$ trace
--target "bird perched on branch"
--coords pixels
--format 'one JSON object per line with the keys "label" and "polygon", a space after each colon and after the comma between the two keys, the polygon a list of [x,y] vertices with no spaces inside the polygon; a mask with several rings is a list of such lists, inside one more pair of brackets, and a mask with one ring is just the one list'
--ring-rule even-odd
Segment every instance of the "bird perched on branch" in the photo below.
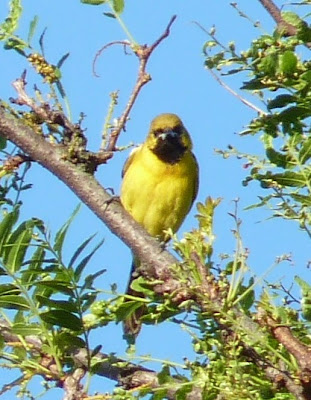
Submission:
{"label": "bird perched on branch", "polygon": [[[192,151],[192,144],[190,136],[179,117],[174,114],[166,113],[160,115],[153,119],[145,142],[134,150],[126,161],[122,172],[121,201],[124,207],[135,220],[142,225],[151,236],[157,237],[160,241],[165,242],[169,239],[164,231],[170,229],[174,232],[178,230],[189,211],[197,195],[199,174],[198,165]],[[124,322],[124,332],[127,337],[135,338],[139,333],[141,326],[140,318],[144,312],[144,307],[138,307]],[[127,294],[142,297],[142,295],[131,288],[134,273],[140,261],[134,258]]]}

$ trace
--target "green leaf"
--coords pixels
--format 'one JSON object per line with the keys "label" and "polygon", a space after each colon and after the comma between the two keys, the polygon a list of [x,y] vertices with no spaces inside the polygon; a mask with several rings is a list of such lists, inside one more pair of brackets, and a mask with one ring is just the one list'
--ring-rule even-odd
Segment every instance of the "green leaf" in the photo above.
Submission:
{"label": "green leaf", "polygon": [[288,105],[289,104],[295,102],[296,100],[295,96],[290,95],[286,94],[282,94],[284,95],[279,95],[274,98],[273,100],[269,101],[267,108],[269,110],[277,108],[281,108]]}
{"label": "green leaf", "polygon": [[144,303],[138,300],[127,300],[118,307],[116,311],[116,318],[117,322],[123,321],[124,320],[128,317],[132,315],[135,311],[144,305],[145,305],[145,301]]}
{"label": "green leaf", "polygon": [[301,23],[302,21],[298,14],[295,13],[290,11],[285,11],[280,14],[282,14],[282,18],[288,23],[296,27],[298,27]]}
{"label": "green leaf", "polygon": [[262,83],[261,79],[256,78],[247,82],[243,82],[243,84],[241,87],[241,89],[246,90],[258,90],[263,89],[269,86],[270,85]]}
{"label": "green leaf", "polygon": [[0,224],[0,256],[3,256],[3,253],[4,245],[7,240],[8,236],[9,236],[14,225],[18,219],[19,215],[19,208],[15,208],[12,212],[5,215]]}
{"label": "green leaf", "polygon": [[259,69],[261,73],[263,73],[267,75],[274,75],[278,66],[278,58],[276,54],[271,54],[262,59],[262,60],[258,66]]}
{"label": "green leaf", "polygon": [[81,348],[85,348],[86,346],[85,342],[79,337],[69,332],[59,332],[53,337],[53,341],[57,346],[57,347],[62,349],[64,353],[68,348],[72,348],[71,349],[74,347]]}
{"label": "green leaf", "polygon": [[[147,296],[153,296],[154,294],[154,290],[151,288],[150,290],[150,283],[148,283],[144,277],[140,276],[138,278],[134,279],[131,283],[131,287],[134,291],[145,294]],[[153,284],[155,283],[153,280]]]}
{"label": "green leaf", "polygon": [[6,284],[1,284],[0,287],[0,296],[3,295],[19,295],[21,293],[19,288],[13,284],[9,284],[10,283]]}
{"label": "green leaf", "polygon": [[160,385],[163,385],[172,381],[172,376],[171,378],[170,370],[169,366],[165,365],[164,365],[162,369],[157,375],[158,380]]}
{"label": "green leaf", "polygon": [[11,328],[11,332],[14,334],[24,336],[22,337],[33,335],[40,335],[42,332],[42,330],[38,324],[32,324],[18,323],[14,323],[12,327]]}
{"label": "green leaf", "polygon": [[309,195],[305,195],[292,193],[291,196],[295,201],[299,202],[303,205],[309,207],[311,206],[311,197]]}
{"label": "green leaf", "polygon": [[10,3],[9,13],[7,17],[4,22],[0,25],[0,40],[5,40],[11,36],[18,27],[20,18],[21,18],[22,12],[22,7],[21,0],[11,0]]}
{"label": "green leaf", "polygon": [[78,311],[77,306],[71,302],[63,300],[54,300],[44,296],[40,295],[36,295],[36,299],[39,303],[39,307],[46,306],[47,306],[54,309],[65,310],[65,311],[77,313]]}
{"label": "green leaf", "polygon": [[94,255],[97,251],[102,245],[104,241],[104,238],[103,240],[99,242],[97,246],[85,257],[84,257],[78,265],[74,272],[74,276],[77,282],[79,280],[84,269],[90,260]]}
{"label": "green leaf", "polygon": [[30,308],[28,301],[26,299],[19,295],[1,295],[0,298],[0,308],[10,309],[21,310],[29,310]]}
{"label": "green leaf", "polygon": [[22,265],[28,248],[32,239],[34,226],[35,226],[35,221],[31,220],[30,221],[26,221],[20,224],[16,230],[10,235],[5,246],[5,252],[3,261],[7,269],[13,273],[19,271]]}
{"label": "green leaf", "polygon": [[304,80],[309,83],[311,83],[311,72],[310,70],[308,71],[304,72],[306,73],[301,74],[300,78],[303,80]]}
{"label": "green leaf", "polygon": [[66,53],[66,55],[65,53],[57,63],[57,65],[56,65],[59,70],[63,64],[69,56],[70,53]]}
{"label": "green leaf", "polygon": [[71,287],[69,287],[68,282],[66,282],[59,280],[46,280],[48,281],[44,281],[34,282],[34,285],[40,287],[44,287],[50,289],[54,292],[57,293],[59,292],[70,296],[74,296],[74,293]]}
{"label": "green leaf", "polygon": [[43,246],[38,246],[36,250],[32,256],[29,266],[26,270],[22,272],[22,276],[21,280],[24,285],[28,285],[30,288],[30,284],[37,280],[37,278],[38,274],[42,274],[42,267],[44,260],[46,252]]}
{"label": "green leaf", "polygon": [[113,8],[116,14],[118,14],[118,15],[122,13],[124,9],[124,0],[112,0],[113,2]]}
{"label": "green leaf", "polygon": [[84,283],[82,287],[82,290],[89,289],[91,289],[93,285],[94,280],[98,277],[105,273],[108,270],[104,269],[102,269],[93,274],[86,276]]}
{"label": "green leaf", "polygon": [[305,164],[311,157],[311,138],[308,138],[304,143],[301,148],[299,152],[299,160],[301,164]]}
{"label": "green leaf", "polygon": [[5,138],[1,136],[0,137],[0,150],[4,150],[5,149],[7,145],[7,141],[6,138]]}
{"label": "green leaf", "polygon": [[279,121],[282,122],[295,122],[298,120],[303,119],[311,115],[311,111],[309,108],[303,107],[293,106],[288,108],[281,112],[278,116]]}
{"label": "green leaf", "polygon": [[43,321],[49,324],[58,326],[76,331],[80,331],[82,328],[82,321],[75,315],[71,313],[64,310],[51,310],[46,312],[40,313],[40,316]]}
{"label": "green leaf", "polygon": [[103,14],[108,17],[110,18],[114,18],[115,19],[116,18],[115,14],[108,12],[104,12]]}
{"label": "green leaf", "polygon": [[106,0],[79,0],[82,2],[80,3],[94,5],[99,5],[104,3],[108,1]]}
{"label": "green leaf", "polygon": [[304,318],[308,321],[311,321],[311,287],[308,283],[298,276],[297,275],[294,279],[300,287],[302,294],[301,307],[302,305],[302,314]]}
{"label": "green leaf", "polygon": [[97,234],[93,234],[82,243],[77,249],[74,253],[68,264],[69,267],[73,267],[74,264],[77,259],[83,251],[94,238],[96,235]]}
{"label": "green leaf", "polygon": [[28,36],[27,40],[29,44],[30,43],[34,35],[36,28],[38,24],[39,19],[38,16],[35,16],[31,22],[29,28]]}
{"label": "green leaf", "polygon": [[297,67],[298,60],[294,52],[287,50],[280,57],[279,64],[279,68],[280,72],[286,75],[291,75],[296,71]]}
{"label": "green leaf", "polygon": [[272,180],[276,182],[282,186],[294,187],[298,188],[301,187],[305,187],[308,183],[310,176],[306,178],[305,174],[296,172],[287,171],[279,174],[275,174],[271,176]]}
{"label": "green leaf", "polygon": [[290,156],[287,154],[283,154],[279,152],[278,152],[272,148],[267,148],[266,150],[266,154],[270,162],[274,164],[278,167],[283,168],[288,168],[292,167],[292,164],[290,162]]}
{"label": "green leaf", "polygon": [[68,220],[61,228],[56,234],[55,238],[54,249],[57,253],[61,257],[62,249],[66,235],[70,226],[80,209],[80,205],[78,205],[75,209],[72,214]]}

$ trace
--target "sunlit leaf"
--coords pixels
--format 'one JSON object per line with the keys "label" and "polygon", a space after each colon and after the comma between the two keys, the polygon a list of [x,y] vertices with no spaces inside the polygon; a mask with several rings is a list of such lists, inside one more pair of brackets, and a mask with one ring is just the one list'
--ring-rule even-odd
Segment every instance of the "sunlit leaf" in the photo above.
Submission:
{"label": "sunlit leaf", "polygon": [[[298,188],[301,187],[305,187],[308,183],[308,179],[305,174],[296,172],[286,171],[286,172],[278,174],[274,174],[272,177],[273,180],[282,186],[294,187]],[[310,175],[309,178],[310,180]]]}
{"label": "sunlit leaf", "polygon": [[123,12],[124,8],[124,0],[112,0],[113,2],[113,8],[115,12],[115,13],[120,14]]}
{"label": "sunlit leaf", "polygon": [[42,274],[42,267],[44,260],[46,252],[43,246],[38,246],[32,256],[30,261],[29,266],[26,271],[23,271],[22,276],[22,283],[26,285],[26,284],[30,284],[36,280],[38,275],[38,274]]}
{"label": "sunlit leaf", "polygon": [[309,195],[305,195],[293,193],[292,192],[291,196],[295,201],[299,202],[303,205],[309,207],[311,207],[311,197]]}
{"label": "sunlit leaf", "polygon": [[12,333],[18,335],[25,337],[26,336],[35,335],[39,335],[43,332],[42,331],[41,327],[37,324],[36,324],[15,323],[14,323],[11,328]]}
{"label": "sunlit leaf", "polygon": [[299,161],[302,163],[300,164],[305,164],[311,157],[311,138],[308,138],[303,144],[299,152]]}
{"label": "sunlit leaf", "polygon": [[11,231],[19,216],[19,209],[15,208],[11,213],[7,213],[2,220],[0,224],[0,254],[2,257],[3,253],[3,247],[7,239],[11,232]]}
{"label": "sunlit leaf", "polygon": [[281,72],[286,75],[290,75],[294,73],[296,70],[297,65],[298,61],[297,56],[292,51],[288,50],[281,55],[280,60],[279,66],[280,72]]}
{"label": "sunlit leaf", "polygon": [[20,224],[16,230],[10,235],[5,246],[4,264],[12,273],[19,271],[25,258],[26,252],[30,244],[32,237],[33,233],[33,229],[35,225],[35,221],[29,220],[31,221],[26,221]]}

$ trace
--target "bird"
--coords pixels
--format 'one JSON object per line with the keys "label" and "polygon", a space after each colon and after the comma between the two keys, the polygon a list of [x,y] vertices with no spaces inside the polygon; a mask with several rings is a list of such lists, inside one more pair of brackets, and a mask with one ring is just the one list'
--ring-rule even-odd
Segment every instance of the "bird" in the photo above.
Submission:
{"label": "bird", "polygon": [[[133,150],[124,165],[122,172],[122,180],[120,197],[121,203],[128,213],[152,236],[164,243],[171,239],[166,231],[177,232],[190,210],[198,192],[199,180],[199,169],[197,161],[192,151],[192,142],[189,134],[178,115],[170,113],[164,113],[157,116],[152,120],[148,134],[144,142]],[[141,323],[140,319],[144,313],[145,308],[142,306],[137,309],[123,321],[124,336],[135,340],[141,328]],[[131,288],[132,281],[137,278],[135,273],[140,263],[137,257],[133,257],[132,269],[126,294],[142,298],[143,295]]]}

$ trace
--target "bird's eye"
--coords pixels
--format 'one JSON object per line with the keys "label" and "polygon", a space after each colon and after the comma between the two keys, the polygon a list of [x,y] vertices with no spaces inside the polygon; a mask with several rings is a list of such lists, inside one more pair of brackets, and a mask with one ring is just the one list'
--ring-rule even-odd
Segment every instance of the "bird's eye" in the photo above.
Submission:
{"label": "bird's eye", "polygon": [[179,124],[178,126],[174,127],[173,131],[178,135],[181,135],[182,133],[182,128]]}

